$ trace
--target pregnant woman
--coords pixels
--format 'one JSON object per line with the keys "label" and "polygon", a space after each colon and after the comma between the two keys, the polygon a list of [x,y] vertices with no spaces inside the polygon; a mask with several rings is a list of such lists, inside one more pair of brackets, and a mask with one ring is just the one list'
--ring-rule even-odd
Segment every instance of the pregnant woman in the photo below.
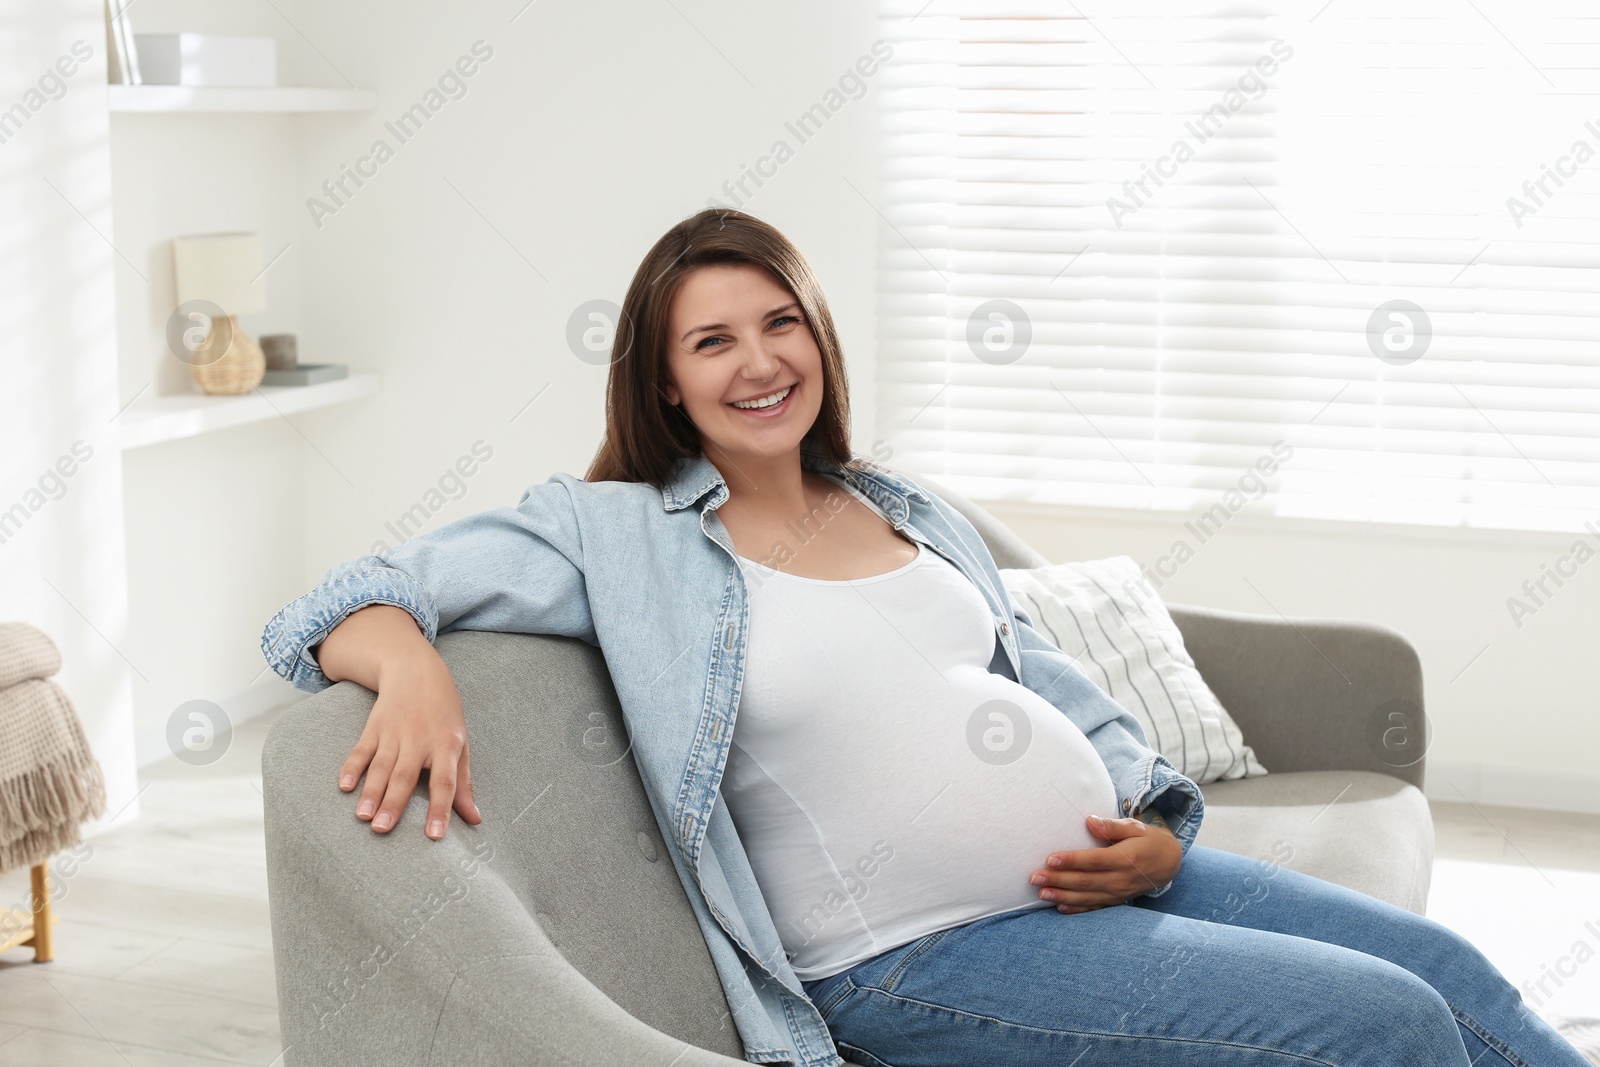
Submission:
{"label": "pregnant woman", "polygon": [[339,781],[376,833],[391,833],[425,769],[429,771],[426,835],[442,838],[451,810],[477,826],[462,702],[432,642],[439,629],[499,629],[577,635],[605,649],[643,781],[672,859],[699,920],[750,1061],[804,1065],[947,1065],[1468,1067],[1583,1067],[1584,1063],[1471,943],[1426,918],[1283,866],[1287,854],[1253,859],[1193,844],[1204,810],[1199,788],[1147,745],[1137,721],[1096,687],[1009,602],[992,558],[970,522],[912,481],[851,452],[845,365],[826,302],[803,256],[774,228],[735,210],[707,210],[671,228],[643,259],[627,293],[609,372],[606,439],[583,481],[559,474],[511,507],[465,518],[383,554],[345,563],[269,622],[262,643],[270,664],[304,689],[351,678],[379,695]]}

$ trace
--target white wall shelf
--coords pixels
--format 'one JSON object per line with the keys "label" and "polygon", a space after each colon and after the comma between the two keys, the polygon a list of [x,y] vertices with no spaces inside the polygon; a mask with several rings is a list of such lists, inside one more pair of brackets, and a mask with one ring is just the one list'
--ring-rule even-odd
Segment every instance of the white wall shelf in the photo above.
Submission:
{"label": "white wall shelf", "polygon": [[376,373],[360,373],[343,379],[306,386],[259,386],[249,392],[232,396],[214,396],[201,393],[152,397],[135,401],[117,417],[119,443],[124,450],[180,439],[372,396],[380,392],[381,376]]}
{"label": "white wall shelf", "polygon": [[110,112],[247,112],[270,113],[344,112],[370,111],[376,108],[377,94],[371,89],[291,87],[263,88],[234,88],[151,85],[112,85],[107,87]]}

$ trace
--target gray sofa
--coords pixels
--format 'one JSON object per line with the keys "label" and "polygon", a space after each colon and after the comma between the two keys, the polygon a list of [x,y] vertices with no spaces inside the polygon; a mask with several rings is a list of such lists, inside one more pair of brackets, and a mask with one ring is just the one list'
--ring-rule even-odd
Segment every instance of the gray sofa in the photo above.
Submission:
{"label": "gray sofa", "polygon": [[[472,741],[475,793],[486,821],[476,828],[455,819],[442,843],[424,838],[425,789],[414,795],[399,828],[380,837],[353,816],[357,796],[336,789],[337,772],[363,727],[375,695],[347,681],[301,701],[273,724],[263,754],[267,861],[280,1016],[288,1064],[731,1065],[744,1056],[707,949],[669,859],[632,761],[618,704],[601,651],[571,638],[457,631],[436,641],[461,691]],[[1285,865],[1422,912],[1433,856],[1432,822],[1420,787],[1424,762],[1393,742],[1420,743],[1391,729],[1390,711],[1420,712],[1423,682],[1415,650],[1397,631],[1370,624],[1264,616],[1169,605],[1195,663],[1272,774],[1202,787],[1208,805],[1198,842],[1258,858],[1291,855]],[[977,525],[1002,568],[1048,563],[980,507],[926,478],[918,478]]]}

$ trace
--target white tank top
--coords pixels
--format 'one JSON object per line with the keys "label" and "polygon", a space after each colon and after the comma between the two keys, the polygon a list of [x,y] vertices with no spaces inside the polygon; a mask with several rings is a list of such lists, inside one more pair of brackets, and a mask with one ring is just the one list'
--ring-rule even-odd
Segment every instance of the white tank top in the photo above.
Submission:
{"label": "white tank top", "polygon": [[[1085,828],[1086,815],[1120,818],[1108,770],[1083,733],[1058,709],[1023,685],[989,671],[996,639],[991,612],[977,588],[939,553],[919,544],[917,559],[884,574],[837,582],[790,575],[741,557],[750,597],[747,657],[735,729],[720,788],[795,973],[805,981],[826,977],[934,931],[1015,909],[1051,906],[1027,880],[1051,852],[1105,846]],[[839,478],[830,478],[887,520],[882,510]]]}

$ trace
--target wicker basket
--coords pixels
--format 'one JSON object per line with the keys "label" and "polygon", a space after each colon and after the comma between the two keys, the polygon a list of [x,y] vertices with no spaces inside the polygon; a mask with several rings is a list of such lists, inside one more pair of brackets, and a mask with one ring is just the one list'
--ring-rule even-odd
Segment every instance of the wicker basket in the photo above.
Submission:
{"label": "wicker basket", "polygon": [[[224,328],[214,325],[204,344],[195,351],[193,360],[189,365],[191,375],[203,392],[213,395],[233,395],[247,392],[261,382],[266,368],[264,353],[258,343],[243,332],[234,316],[228,316]],[[220,356],[214,356],[214,349],[221,344],[228,345]]]}

